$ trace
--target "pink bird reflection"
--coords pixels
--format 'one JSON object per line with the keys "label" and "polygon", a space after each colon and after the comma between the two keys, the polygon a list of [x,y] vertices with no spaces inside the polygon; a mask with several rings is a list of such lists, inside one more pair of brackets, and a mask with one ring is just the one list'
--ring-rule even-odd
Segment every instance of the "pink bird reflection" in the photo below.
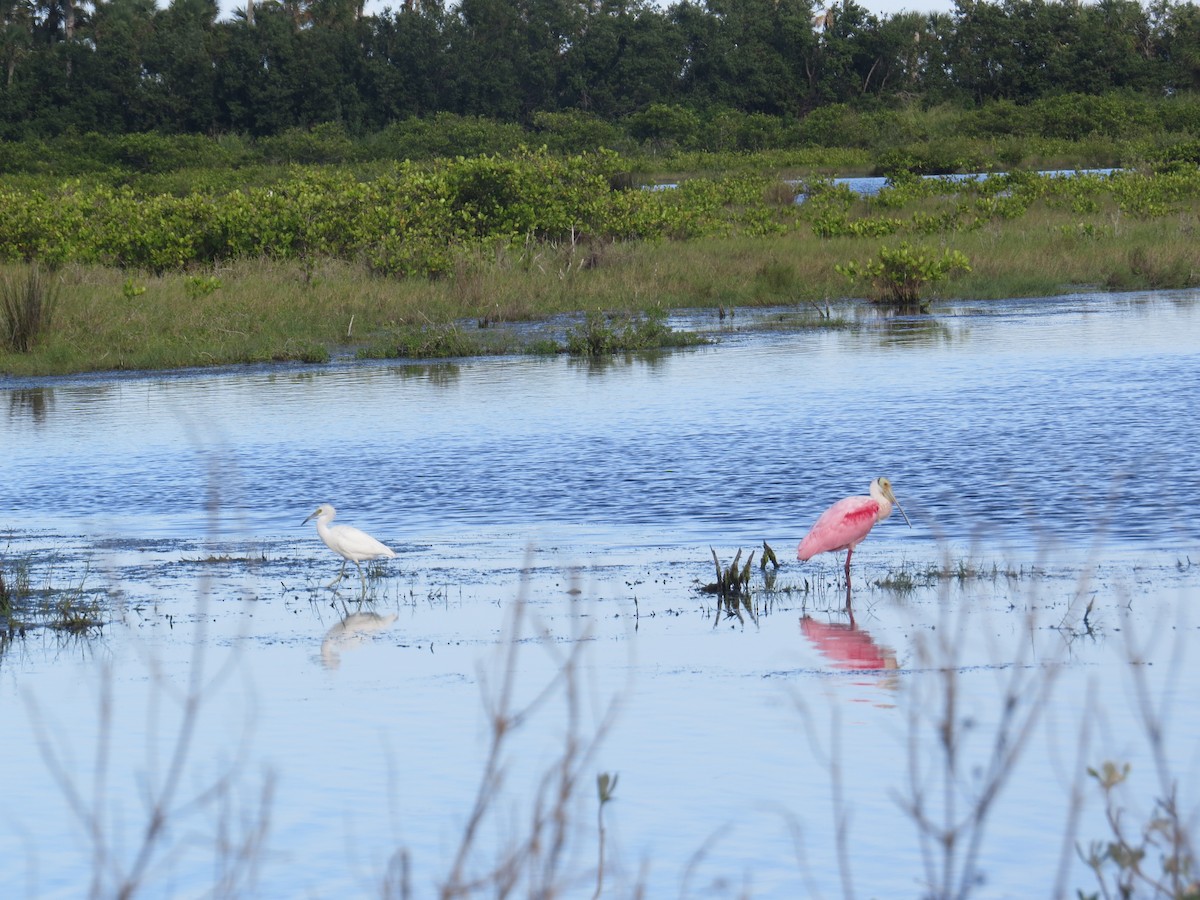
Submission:
{"label": "pink bird reflection", "polygon": [[895,651],[879,644],[865,631],[857,627],[851,614],[849,623],[837,623],[821,622],[806,615],[801,620],[801,631],[831,663],[833,668],[845,671],[859,671],[880,670],[895,671],[898,667]]}

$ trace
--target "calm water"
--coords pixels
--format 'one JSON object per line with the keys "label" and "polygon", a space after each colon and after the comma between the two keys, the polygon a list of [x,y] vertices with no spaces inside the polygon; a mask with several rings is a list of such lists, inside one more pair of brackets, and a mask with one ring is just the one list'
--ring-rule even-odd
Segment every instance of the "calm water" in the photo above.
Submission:
{"label": "calm water", "polygon": [[[11,783],[0,817],[0,896],[71,897],[90,886],[97,851],[68,797],[98,819],[107,857],[124,871],[135,857],[151,787],[165,781],[181,694],[197,675],[209,677],[176,804],[219,784],[220,803],[185,806],[147,877],[154,896],[197,896],[232,869],[219,843],[248,832],[263,783],[271,783],[267,836],[239,896],[379,896],[389,858],[407,851],[414,893],[427,897],[450,868],[486,757],[486,699],[517,647],[518,698],[532,699],[571,650],[581,653],[575,718],[560,697],[537,707],[506,748],[506,778],[472,864],[477,874],[527,823],[540,780],[560,754],[569,725],[603,739],[586,763],[563,866],[569,895],[592,896],[596,856],[595,773],[620,772],[615,801],[605,808],[608,897],[648,884],[649,896],[840,895],[850,886],[860,896],[918,896],[930,876],[904,798],[943,796],[932,733],[943,670],[952,672],[965,726],[962,797],[970,798],[1000,722],[1006,690],[1030,699],[1051,679],[1053,690],[987,825],[976,897],[1035,896],[1096,886],[1062,841],[1106,838],[1094,790],[1072,832],[1067,815],[1081,769],[1109,758],[1133,762],[1132,815],[1147,815],[1156,786],[1135,689],[1141,676],[1167,722],[1167,757],[1189,812],[1200,797],[1197,570],[1200,561],[1199,476],[1200,314],[1196,294],[1152,293],[944,307],[930,320],[866,320],[851,330],[781,335],[740,317],[715,346],[645,361],[474,360],[432,365],[355,364],[0,383],[0,476],[10,499],[0,551],[30,561],[33,586],[83,586],[112,611],[100,636],[85,641],[34,631],[0,655],[0,718]],[[855,553],[854,620],[844,612],[839,558],[796,564],[794,546],[821,508],[886,473],[915,526],[889,519]],[[338,595],[323,589],[339,565],[301,520],[322,501],[399,551],[359,605],[355,576]],[[760,548],[765,539],[784,563],[769,591],[756,570],[757,621],[724,618],[697,585],[712,579],[712,558]],[[943,581],[921,576],[941,562],[987,576]],[[519,598],[528,616],[515,646],[507,632]],[[879,586],[898,574],[917,576],[910,590]],[[847,817],[847,843],[838,851],[836,815]]]}

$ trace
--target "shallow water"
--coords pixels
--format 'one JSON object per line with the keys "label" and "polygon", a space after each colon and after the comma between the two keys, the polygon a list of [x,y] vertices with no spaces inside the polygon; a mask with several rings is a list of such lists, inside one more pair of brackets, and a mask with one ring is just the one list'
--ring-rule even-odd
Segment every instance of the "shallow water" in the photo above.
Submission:
{"label": "shallow water", "polygon": [[[506,671],[502,653],[517,647],[518,697],[533,697],[571,651],[580,653],[576,720],[560,696],[514,731],[496,821],[485,824],[475,872],[525,826],[532,794],[561,751],[570,722],[604,738],[584,765],[567,858],[568,895],[591,896],[596,860],[595,773],[620,772],[615,800],[605,808],[608,896],[626,896],[641,882],[652,896],[790,896],[854,891],[864,896],[919,895],[927,878],[913,821],[903,810],[913,752],[938,772],[932,727],[942,670],[952,673],[965,727],[962,763],[983,764],[1010,689],[1027,698],[1053,676],[1053,692],[987,824],[976,896],[1044,894],[1057,882],[1065,833],[1083,841],[1107,837],[1094,789],[1074,831],[1066,826],[1071,792],[1083,768],[1108,758],[1132,761],[1137,813],[1147,813],[1156,787],[1135,687],[1142,676],[1167,719],[1167,758],[1193,810],[1200,756],[1196,595],[1200,526],[1189,505],[1200,494],[1194,397],[1200,394],[1200,316],[1196,293],[1159,293],[945,306],[928,319],[869,319],[850,329],[787,334],[767,327],[786,309],[719,322],[701,313],[682,318],[718,332],[718,344],[662,357],[591,364],[563,359],[468,360],[434,364],[351,364],[0,382],[8,518],[2,552],[30,561],[33,585],[93,591],[112,613],[98,636],[80,640],[38,630],[11,642],[0,658],[0,714],[13,784],[0,819],[2,896],[74,896],[91,882],[94,849],[66,798],[74,784],[128,866],[145,816],[146,785],[163,782],[179,696],[195,673],[224,673],[205,693],[182,783],[193,793],[232,771],[221,805],[191,812],[147,877],[155,895],[193,896],[214,884],[216,834],[247,821],[266,772],[273,780],[268,833],[248,896],[378,895],[392,854],[407,850],[417,897],[448,873],[486,757],[485,697]],[[915,527],[894,516],[855,552],[853,619],[845,612],[838,557],[796,564],[793,546],[823,507],[886,473]],[[360,605],[354,568],[338,594],[323,589],[339,566],[302,520],[321,501],[396,549]],[[713,579],[712,549],[724,562],[767,541],[783,562],[770,591],[755,563],[756,619],[727,617],[698,586]],[[1095,888],[1067,845],[1063,889]],[[837,813],[849,816],[842,865],[834,836]],[[520,644],[507,637],[516,608],[527,614]],[[965,576],[938,580],[927,573],[944,562]],[[46,766],[48,750],[64,761],[66,777]],[[110,724],[110,756],[96,753]]]}

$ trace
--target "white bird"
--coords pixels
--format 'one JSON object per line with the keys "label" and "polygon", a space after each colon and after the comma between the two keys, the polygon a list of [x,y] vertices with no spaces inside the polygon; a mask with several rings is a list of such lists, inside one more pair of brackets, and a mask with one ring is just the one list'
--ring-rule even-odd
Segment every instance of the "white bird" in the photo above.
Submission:
{"label": "white bird", "polygon": [[395,552],[374,538],[357,528],[345,524],[333,526],[329,524],[336,517],[336,510],[332,505],[322,504],[303,521],[302,525],[315,518],[317,531],[324,544],[343,558],[341,573],[326,586],[331,588],[345,576],[346,561],[353,561],[359,572],[364,595],[366,591],[365,577],[360,562],[366,560],[395,557]]}

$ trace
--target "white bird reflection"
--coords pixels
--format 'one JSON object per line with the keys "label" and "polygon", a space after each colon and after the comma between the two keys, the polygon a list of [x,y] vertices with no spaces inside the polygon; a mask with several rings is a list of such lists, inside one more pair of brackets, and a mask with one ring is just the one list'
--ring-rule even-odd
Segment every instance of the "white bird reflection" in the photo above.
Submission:
{"label": "white bird reflection", "polygon": [[342,652],[360,645],[373,635],[391,626],[397,618],[397,613],[392,613],[385,616],[374,612],[356,612],[348,615],[330,629],[323,638],[320,651],[322,663],[328,669],[335,669],[340,665]]}

